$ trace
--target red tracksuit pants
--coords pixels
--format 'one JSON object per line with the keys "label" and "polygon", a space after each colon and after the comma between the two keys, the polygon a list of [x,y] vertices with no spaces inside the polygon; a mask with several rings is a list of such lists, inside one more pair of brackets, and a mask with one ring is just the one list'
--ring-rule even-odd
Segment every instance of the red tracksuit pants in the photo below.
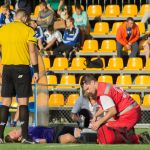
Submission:
{"label": "red tracksuit pants", "polygon": [[126,143],[124,137],[127,139],[132,143],[134,143],[138,144],[139,142],[139,136],[134,133],[130,135],[127,135],[127,134],[130,130],[134,128],[135,124],[138,122],[141,117],[141,111],[140,106],[136,106],[136,107],[120,116],[114,121],[110,121],[103,125],[98,129],[97,142],[100,144],[117,144]]}

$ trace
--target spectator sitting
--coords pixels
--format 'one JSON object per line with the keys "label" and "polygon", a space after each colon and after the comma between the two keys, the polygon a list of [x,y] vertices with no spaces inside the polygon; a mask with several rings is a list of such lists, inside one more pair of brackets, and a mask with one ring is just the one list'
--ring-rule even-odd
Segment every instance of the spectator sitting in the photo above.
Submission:
{"label": "spectator sitting", "polygon": [[1,26],[8,23],[12,22],[14,20],[15,12],[11,10],[10,9],[10,5],[9,4],[5,4],[1,6],[2,10],[2,13],[0,15],[0,26]]}
{"label": "spectator sitting", "polygon": [[41,11],[40,11],[38,16],[37,23],[43,30],[44,31],[47,29],[48,25],[52,25],[54,22],[54,12],[52,10],[48,9],[47,4],[46,2],[42,2],[39,4],[40,6]]}
{"label": "spectator sitting", "polygon": [[117,32],[116,38],[117,42],[117,55],[118,57],[122,57],[123,55],[122,48],[124,47],[128,50],[132,49],[130,56],[131,57],[136,57],[138,53],[138,45],[137,40],[139,39],[140,35],[139,29],[137,25],[135,23],[133,19],[134,18],[128,17],[130,18],[127,18],[126,22],[123,23],[119,28]]}
{"label": "spectator sitting", "polygon": [[60,3],[59,7],[58,5],[58,9],[57,13],[63,21],[64,20],[65,20],[72,16],[72,7],[69,7],[66,5],[65,4],[63,10],[62,7],[62,3]]}
{"label": "spectator sitting", "polygon": [[74,27],[74,19],[72,18],[68,18],[66,21],[66,25],[67,27],[64,32],[63,41],[55,50],[54,48],[54,55],[58,57],[65,56],[69,57],[70,52],[72,51],[74,47],[78,45],[80,42],[80,32],[78,27]]}
{"label": "spectator sitting", "polygon": [[64,4],[64,0],[47,0],[47,2],[54,11],[57,12],[58,8],[60,4],[63,5]]}
{"label": "spectator sitting", "polygon": [[44,40],[44,35],[41,27],[37,25],[37,24],[35,20],[30,20],[29,22],[29,26],[33,28],[36,32],[36,34],[35,35],[38,41],[38,46],[40,50],[43,49],[43,44],[42,43]]}
{"label": "spectator sitting", "polygon": [[75,5],[75,13],[73,13],[74,23],[75,27],[79,27],[81,31],[81,37],[82,35],[81,41],[81,45],[83,45],[85,38],[85,36],[89,34],[89,28],[90,30],[89,25],[89,23],[88,18],[86,12],[82,10],[81,5]]}
{"label": "spectator sitting", "polygon": [[54,30],[53,25],[49,25],[47,31],[44,32],[44,37],[45,35],[47,45],[42,49],[48,50],[52,48],[52,49],[57,48],[57,47],[62,41],[62,33],[61,35],[60,31],[56,30]]}

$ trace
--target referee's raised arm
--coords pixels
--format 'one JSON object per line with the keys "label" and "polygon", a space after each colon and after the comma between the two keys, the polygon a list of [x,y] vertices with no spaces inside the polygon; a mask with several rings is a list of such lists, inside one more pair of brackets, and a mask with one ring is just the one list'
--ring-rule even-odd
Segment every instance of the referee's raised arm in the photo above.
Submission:
{"label": "referee's raised arm", "polygon": [[31,85],[32,78],[31,74],[30,63],[32,63],[34,70],[34,78],[35,82],[37,82],[39,77],[38,64],[37,48],[36,47],[37,39],[36,39],[34,30],[30,27],[26,25],[28,19],[28,15],[26,11],[21,9],[20,9],[16,11],[15,21],[5,25],[0,28],[0,43],[2,54],[2,63],[3,67],[2,78],[2,89],[1,93],[2,99],[2,105],[0,109],[0,143],[3,143],[4,134],[4,130],[7,123],[8,113],[9,113],[9,109],[12,99],[12,97],[16,96],[18,97],[19,109],[19,119],[21,123],[22,138],[21,141],[23,143],[28,143],[30,144],[34,142],[28,140],[28,124],[29,120],[28,101],[30,96],[32,96],[32,83]]}

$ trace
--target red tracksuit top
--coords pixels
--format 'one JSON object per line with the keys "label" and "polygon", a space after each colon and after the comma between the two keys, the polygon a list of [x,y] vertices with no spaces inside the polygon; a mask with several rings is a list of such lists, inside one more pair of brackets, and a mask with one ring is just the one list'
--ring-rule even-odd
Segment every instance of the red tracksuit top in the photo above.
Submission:
{"label": "red tracksuit top", "polygon": [[117,112],[117,114],[116,115],[126,108],[130,105],[136,101],[125,91],[124,91],[120,88],[114,85],[112,85],[108,83],[99,82],[98,84],[97,97],[97,103],[101,106],[102,106],[100,100],[100,96],[109,96],[114,102]]}

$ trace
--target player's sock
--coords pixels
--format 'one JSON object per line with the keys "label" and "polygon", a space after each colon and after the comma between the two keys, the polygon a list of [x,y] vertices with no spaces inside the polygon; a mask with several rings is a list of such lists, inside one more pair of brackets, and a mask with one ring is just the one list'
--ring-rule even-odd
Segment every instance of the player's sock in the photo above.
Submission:
{"label": "player's sock", "polygon": [[22,135],[23,138],[26,139],[28,138],[28,129],[29,115],[28,106],[26,105],[21,105],[19,108],[19,119],[21,123]]}
{"label": "player's sock", "polygon": [[8,106],[2,105],[0,109],[0,138],[3,139],[4,137],[4,130],[7,123],[8,118],[9,108]]}

